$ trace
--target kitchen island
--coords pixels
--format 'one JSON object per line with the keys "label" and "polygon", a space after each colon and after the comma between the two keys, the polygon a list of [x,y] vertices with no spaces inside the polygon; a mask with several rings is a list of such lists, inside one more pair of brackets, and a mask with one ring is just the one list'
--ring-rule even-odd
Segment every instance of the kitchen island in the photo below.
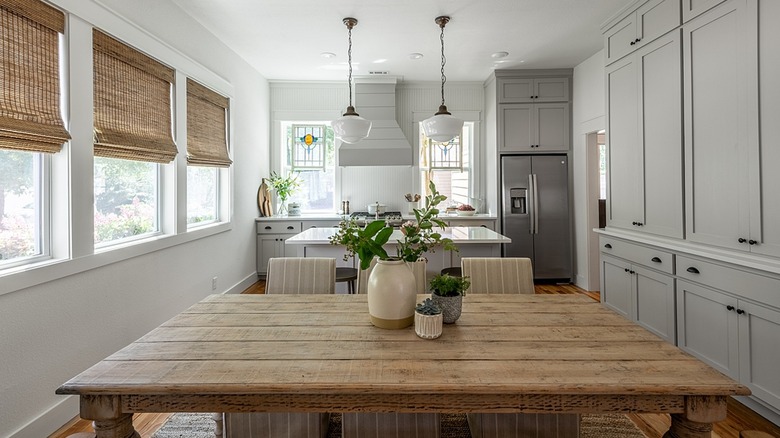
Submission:
{"label": "kitchen island", "polygon": [[[458,252],[448,251],[438,248],[434,251],[423,254],[428,261],[426,269],[426,276],[429,280],[445,267],[460,266],[461,257],[501,257],[501,244],[511,243],[511,239],[484,227],[449,227],[440,232],[443,238],[450,238],[460,250]],[[299,257],[335,257],[338,266],[357,267],[357,262],[351,259],[344,260],[345,250],[343,246],[330,244],[329,238],[337,233],[338,229],[334,228],[311,228],[285,240],[285,245],[288,249],[295,248],[290,252]],[[401,240],[403,236],[399,230],[395,230],[385,246],[386,251],[390,256],[396,254],[396,241]]]}

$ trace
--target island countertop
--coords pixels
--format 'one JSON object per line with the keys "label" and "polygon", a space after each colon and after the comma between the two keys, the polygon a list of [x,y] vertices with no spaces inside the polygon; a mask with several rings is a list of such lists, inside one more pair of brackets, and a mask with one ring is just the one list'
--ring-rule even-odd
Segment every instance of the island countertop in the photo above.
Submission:
{"label": "island countertop", "polygon": [[[511,239],[487,228],[483,227],[448,227],[440,232],[443,238],[450,238],[455,244],[494,244],[511,243]],[[311,228],[285,240],[286,245],[317,245],[319,244],[330,245],[329,238],[335,234],[338,230],[334,228]],[[400,240],[404,237],[399,230],[394,230],[388,242],[388,245],[395,244],[396,240]]]}

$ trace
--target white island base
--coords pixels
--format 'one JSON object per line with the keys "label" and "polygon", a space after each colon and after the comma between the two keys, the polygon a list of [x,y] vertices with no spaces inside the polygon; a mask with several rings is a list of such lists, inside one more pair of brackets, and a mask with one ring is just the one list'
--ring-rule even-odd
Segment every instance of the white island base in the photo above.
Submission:
{"label": "white island base", "polygon": [[[460,258],[465,257],[501,257],[501,243],[511,243],[511,239],[484,227],[449,227],[441,231],[442,237],[452,239],[458,248],[458,252],[446,251],[438,247],[435,252],[423,254],[427,260],[426,273],[426,284],[434,275],[439,274],[443,268],[460,266]],[[331,257],[336,259],[337,266],[358,267],[358,262],[351,259],[344,260],[345,250],[343,246],[331,244],[329,240],[338,230],[334,228],[311,228],[286,240],[285,244],[295,246],[295,252],[298,257]],[[396,254],[396,241],[402,238],[402,233],[396,229],[391,236],[389,242],[384,246],[389,255]],[[336,293],[346,293],[346,284],[337,284]]]}

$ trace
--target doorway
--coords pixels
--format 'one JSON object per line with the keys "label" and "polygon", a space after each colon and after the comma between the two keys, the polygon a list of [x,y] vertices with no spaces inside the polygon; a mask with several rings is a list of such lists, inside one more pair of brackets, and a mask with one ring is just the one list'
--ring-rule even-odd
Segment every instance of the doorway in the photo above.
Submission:
{"label": "doorway", "polygon": [[599,228],[604,228],[606,224],[606,207],[607,187],[605,131],[601,130],[589,132],[586,136],[587,211],[588,215],[587,221],[588,237],[588,291],[600,290],[600,268],[599,235],[592,230]]}

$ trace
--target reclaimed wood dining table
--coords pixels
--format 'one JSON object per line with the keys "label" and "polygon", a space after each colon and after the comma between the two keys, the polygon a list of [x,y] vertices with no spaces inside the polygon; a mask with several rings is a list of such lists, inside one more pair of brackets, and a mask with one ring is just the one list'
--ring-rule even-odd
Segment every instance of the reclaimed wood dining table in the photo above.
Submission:
{"label": "reclaimed wood dining table", "polygon": [[586,296],[576,295],[466,295],[461,317],[455,324],[445,325],[442,336],[430,341],[417,337],[413,327],[399,330],[380,329],[370,325],[366,295],[211,295],[62,385],[56,393],[80,396],[80,417],[94,421],[97,438],[129,438],[138,436],[132,425],[133,412],[276,412],[609,413],[649,412],[670,413],[672,421],[667,438],[711,437],[712,423],[726,418],[726,399],[733,395],[749,395],[749,389]]}

